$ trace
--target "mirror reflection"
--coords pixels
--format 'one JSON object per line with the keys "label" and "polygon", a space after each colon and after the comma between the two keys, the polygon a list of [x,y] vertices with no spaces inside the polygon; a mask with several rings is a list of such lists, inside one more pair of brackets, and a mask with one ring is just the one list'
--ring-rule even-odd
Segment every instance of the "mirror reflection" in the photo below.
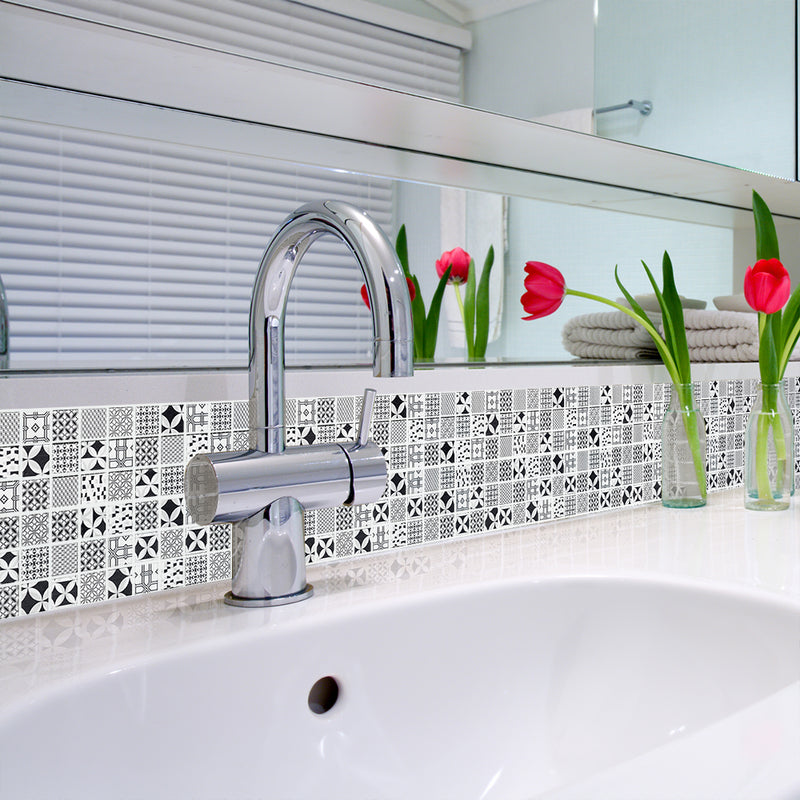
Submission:
{"label": "mirror reflection", "polygon": [[[572,316],[597,310],[573,297],[552,318],[522,322],[523,266],[530,259],[557,265],[573,287],[616,298],[612,269],[618,264],[629,288],[646,290],[640,258],[657,270],[664,248],[669,250],[682,294],[707,301],[733,292],[733,229],[520,197],[512,197],[327,169],[253,155],[24,120],[5,120],[3,135],[16,160],[8,175],[6,196],[14,201],[6,213],[0,265],[9,300],[11,366],[63,367],[246,366],[247,322],[253,280],[268,239],[288,213],[306,201],[336,198],[367,209],[394,242],[402,225],[407,235],[408,263],[428,309],[438,284],[437,262],[445,251],[461,248],[472,256],[479,271],[491,246],[495,257],[489,288],[488,360],[558,361],[582,354],[564,350],[562,328]],[[354,260],[339,242],[322,239],[304,257],[289,297],[287,320],[287,364],[340,365],[371,362],[372,320],[360,297],[361,277]],[[463,362],[467,355],[462,313],[455,285],[444,288],[436,351],[436,362]]]}
{"label": "mirror reflection", "polygon": [[796,178],[795,102],[796,54],[795,0],[686,0],[659,2],[636,0],[598,0],[595,52],[595,109],[599,109],[632,99],[652,103],[650,114],[629,108],[595,115],[595,131],[602,136],[791,179]]}
{"label": "mirror reflection", "polygon": [[[664,249],[670,251],[681,293],[704,302],[733,292],[737,262],[733,228],[699,223],[690,212],[679,222],[593,207],[589,197],[582,206],[387,178],[373,162],[372,174],[309,165],[338,163],[335,139],[316,139],[324,155],[296,146],[293,160],[270,153],[266,128],[214,118],[194,115],[169,110],[3,81],[19,102],[5,104],[12,112],[0,121],[4,182],[0,267],[9,306],[11,368],[245,366],[248,307],[254,274],[270,235],[291,210],[311,200],[337,198],[368,210],[392,239],[406,231],[409,263],[428,309],[436,291],[442,254],[461,247],[481,267],[490,249],[495,254],[486,307],[489,360],[551,361],[586,355],[563,347],[561,332],[568,318],[584,311],[576,300],[535,325],[521,321],[522,268],[527,260],[548,261],[563,271],[572,287],[616,298],[612,267],[618,263],[631,290],[646,289],[639,259],[657,269]],[[470,102],[529,119],[565,113],[571,127],[594,117],[594,4],[585,0],[543,0],[497,7],[483,3],[464,11],[459,25],[424,0],[405,0],[401,8],[355,0],[347,7],[363,19],[334,15],[336,24],[320,24],[321,8],[273,0],[253,10],[249,26],[233,25],[232,5],[191,17],[184,4],[160,3],[156,19],[137,4],[128,4],[111,18],[102,4],[78,8],[71,0],[48,0],[48,9],[264,58],[292,58],[304,67]],[[360,300],[360,280],[350,255],[338,244],[321,240],[304,260],[290,297],[287,359],[292,365],[368,363],[372,333],[369,315]],[[436,362],[464,361],[463,288],[446,286],[438,326]],[[598,0],[600,19],[610,21],[598,38],[618,57],[627,38],[638,38],[653,18],[625,11],[624,0]],[[661,107],[652,84],[631,86],[617,97],[616,84],[646,71],[637,60],[617,58],[606,103],[631,94],[653,101],[653,110],[633,133],[643,141]],[[684,132],[701,128],[698,112],[681,118]],[[783,89],[763,98],[772,107],[786,106]],[[721,82],[707,92],[720,105],[724,94]],[[716,18],[710,1],[689,4]],[[778,82],[756,76],[751,91]],[[476,69],[481,60],[502,68],[492,73]],[[690,82],[700,73],[686,70],[675,85]],[[776,13],[781,0],[769,0],[764,18]],[[323,34],[339,43],[331,49],[318,47]],[[623,109],[617,121],[642,115]],[[359,63],[340,57],[356,50]],[[701,49],[693,39],[686,52]]]}
{"label": "mirror reflection", "polygon": [[[157,3],[104,3],[99,0],[39,0],[34,6],[72,16],[275,63],[559,126],[782,177],[796,178],[796,33],[795,0],[589,0],[351,0],[333,5],[323,0],[263,0],[257,4],[220,0],[211,6],[162,0]],[[649,115],[624,106],[629,100],[650,103]],[[594,111],[622,106],[621,110],[599,114]]]}
{"label": "mirror reflection", "polygon": [[479,10],[464,2],[464,13],[472,39],[463,57],[464,83],[463,98],[466,105],[790,179],[796,179],[796,35],[795,0],[657,0],[542,0],[518,4],[512,11],[497,3],[481,3]]}

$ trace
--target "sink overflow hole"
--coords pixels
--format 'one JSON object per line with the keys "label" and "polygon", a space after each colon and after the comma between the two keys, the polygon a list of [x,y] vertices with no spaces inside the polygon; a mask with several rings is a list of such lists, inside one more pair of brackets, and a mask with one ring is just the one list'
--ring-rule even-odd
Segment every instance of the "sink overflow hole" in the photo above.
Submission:
{"label": "sink overflow hole", "polygon": [[336,680],[332,677],[326,676],[315,682],[310,691],[308,697],[308,706],[313,713],[320,715],[326,713],[331,710],[338,700],[339,694],[339,686]]}

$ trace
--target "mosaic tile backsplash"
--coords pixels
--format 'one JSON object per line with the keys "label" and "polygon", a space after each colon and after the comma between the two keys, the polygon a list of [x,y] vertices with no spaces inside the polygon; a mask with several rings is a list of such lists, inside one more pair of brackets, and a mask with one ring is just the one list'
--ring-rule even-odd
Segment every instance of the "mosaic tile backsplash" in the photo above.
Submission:
{"label": "mosaic tile backsplash", "polygon": [[[659,499],[660,429],[669,387],[660,383],[378,395],[371,434],[386,454],[390,479],[383,499],[372,505],[318,510],[306,513],[306,553],[310,563],[508,528]],[[227,578],[231,569],[230,528],[225,524],[197,527],[187,518],[183,502],[183,473],[186,462],[197,452],[247,449],[247,402],[197,402],[181,404],[35,409],[0,411],[0,618]],[[756,381],[702,381],[697,393],[707,426],[708,481],[711,490],[742,484],[743,435]],[[353,439],[361,398],[348,396],[287,400],[286,438],[289,445]],[[788,403],[798,417],[800,378],[788,380]]]}

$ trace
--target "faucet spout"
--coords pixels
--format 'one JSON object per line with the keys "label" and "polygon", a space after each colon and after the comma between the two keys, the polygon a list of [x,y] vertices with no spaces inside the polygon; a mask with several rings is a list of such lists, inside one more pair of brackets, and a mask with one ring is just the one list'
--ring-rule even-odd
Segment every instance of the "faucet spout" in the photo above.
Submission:
{"label": "faucet spout", "polygon": [[373,324],[373,375],[378,376],[410,376],[413,372],[413,332],[409,297],[404,274],[391,243],[373,220],[363,211],[343,202],[325,201],[301,206],[285,220],[272,239],[262,258],[255,282],[250,311],[250,358],[249,362],[251,430],[257,438],[250,444],[271,453],[283,451],[284,399],[284,322],[289,289],[296,269],[309,246],[322,235],[331,234],[343,241],[353,253],[363,273],[370,302]]}
{"label": "faucet spout", "polygon": [[276,605],[304,599],[313,591],[306,583],[302,509],[376,501],[381,496],[386,484],[387,467],[380,449],[367,439],[373,390],[366,393],[358,439],[352,443],[285,448],[284,325],[288,295],[296,269],[310,245],[322,235],[331,234],[343,241],[355,256],[365,279],[373,320],[374,376],[408,376],[413,374],[413,335],[410,300],[405,277],[392,245],[374,221],[364,212],[344,202],[328,201],[301,206],[284,221],[266,248],[256,277],[250,309],[249,334],[250,450],[237,453],[198,454],[186,468],[186,505],[196,524],[233,521],[233,587],[224,600],[233,606]]}

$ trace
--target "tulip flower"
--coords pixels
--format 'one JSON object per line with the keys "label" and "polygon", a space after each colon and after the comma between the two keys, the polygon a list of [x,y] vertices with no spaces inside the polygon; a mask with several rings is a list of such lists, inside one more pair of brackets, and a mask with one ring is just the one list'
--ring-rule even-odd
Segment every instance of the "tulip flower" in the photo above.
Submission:
{"label": "tulip flower", "polygon": [[791,290],[789,274],[781,262],[776,258],[758,260],[753,266],[747,268],[744,281],[744,293],[746,301],[754,310],[767,314],[775,313],[784,307],[789,299]]}
{"label": "tulip flower", "polygon": [[615,268],[615,280],[629,305],[625,306],[603,297],[568,288],[562,274],[557,268],[542,262],[530,261],[526,263],[525,270],[527,276],[524,281],[526,291],[521,298],[521,303],[529,316],[522,318],[528,320],[540,318],[553,313],[558,309],[566,295],[572,295],[597,301],[610,306],[628,315],[644,327],[651,337],[675,385],[691,384],[690,367],[682,309],[675,285],[671,261],[665,251],[663,259],[663,290],[659,288],[647,265],[641,262],[660,302],[664,329],[663,338],[644,310],[622,284]]}
{"label": "tulip flower", "polygon": [[[450,268],[446,269],[440,280],[431,300],[430,309],[426,310],[425,305],[416,276],[410,273],[406,230],[405,225],[401,225],[396,239],[395,250],[406,278],[411,304],[415,362],[433,361],[436,347],[441,304],[450,273]],[[365,304],[370,307],[366,284],[361,286],[361,297]]]}
{"label": "tulip flower", "polygon": [[[746,508],[772,508],[776,495],[773,491],[773,484],[782,494],[786,475],[793,475],[791,430],[785,430],[778,409],[779,386],[800,334],[800,286],[790,294],[790,278],[780,259],[778,240],[773,218],[767,205],[757,192],[753,191],[753,209],[756,239],[756,263],[746,271],[744,282],[744,295],[749,305],[758,312],[759,340],[759,360],[762,400],[761,410],[754,422],[756,434],[754,453],[746,468],[754,470],[754,474],[746,475]],[[771,477],[768,452],[771,439],[775,460],[774,481]],[[757,497],[749,497],[750,477],[754,477]]]}
{"label": "tulip flower", "polygon": [[703,503],[706,495],[705,456],[700,445],[698,432],[694,420],[695,411],[691,392],[692,378],[682,307],[675,285],[671,260],[665,251],[662,264],[663,289],[659,288],[646,263],[642,263],[660,304],[664,333],[663,338],[642,307],[622,284],[615,268],[615,279],[629,306],[623,305],[603,297],[568,288],[563,275],[557,268],[542,262],[532,261],[526,262],[524,284],[526,291],[521,298],[522,308],[529,314],[523,320],[533,320],[552,314],[560,307],[566,295],[572,295],[597,301],[623,312],[643,326],[653,340],[676,390],[681,407],[686,413],[686,430]]}
{"label": "tulip flower", "polygon": [[542,262],[530,261],[526,263],[525,270],[528,274],[524,282],[526,292],[521,298],[523,309],[531,315],[522,318],[526,320],[537,319],[554,313],[560,306],[565,296],[565,279],[559,270],[552,266]]}
{"label": "tulip flower", "polygon": [[[489,278],[494,259],[494,248],[490,245],[479,282],[477,281],[473,258],[460,247],[444,252],[436,262],[436,270],[441,279],[450,270],[450,277],[448,281],[453,287],[465,330],[467,357],[469,361],[484,360],[488,343],[489,323]],[[465,297],[462,301],[459,286],[465,282]]]}
{"label": "tulip flower", "polygon": [[[411,301],[413,302],[416,296],[416,290],[415,285],[411,278],[406,277],[406,280]],[[369,298],[368,296],[366,284],[362,284],[361,291],[361,297],[367,308],[370,308]]]}
{"label": "tulip flower", "polygon": [[779,248],[775,226],[769,208],[757,192],[753,191],[753,208],[756,237],[756,263],[746,271],[744,282],[744,294],[749,305],[759,313],[759,359],[762,384],[774,384],[781,381],[800,334],[800,286],[791,292],[789,275],[780,260]]}
{"label": "tulip flower", "polygon": [[448,267],[452,267],[448,283],[452,284],[467,283],[470,266],[472,260],[470,255],[460,247],[457,247],[452,250],[444,252],[436,262],[436,268],[437,274],[441,279]]}

